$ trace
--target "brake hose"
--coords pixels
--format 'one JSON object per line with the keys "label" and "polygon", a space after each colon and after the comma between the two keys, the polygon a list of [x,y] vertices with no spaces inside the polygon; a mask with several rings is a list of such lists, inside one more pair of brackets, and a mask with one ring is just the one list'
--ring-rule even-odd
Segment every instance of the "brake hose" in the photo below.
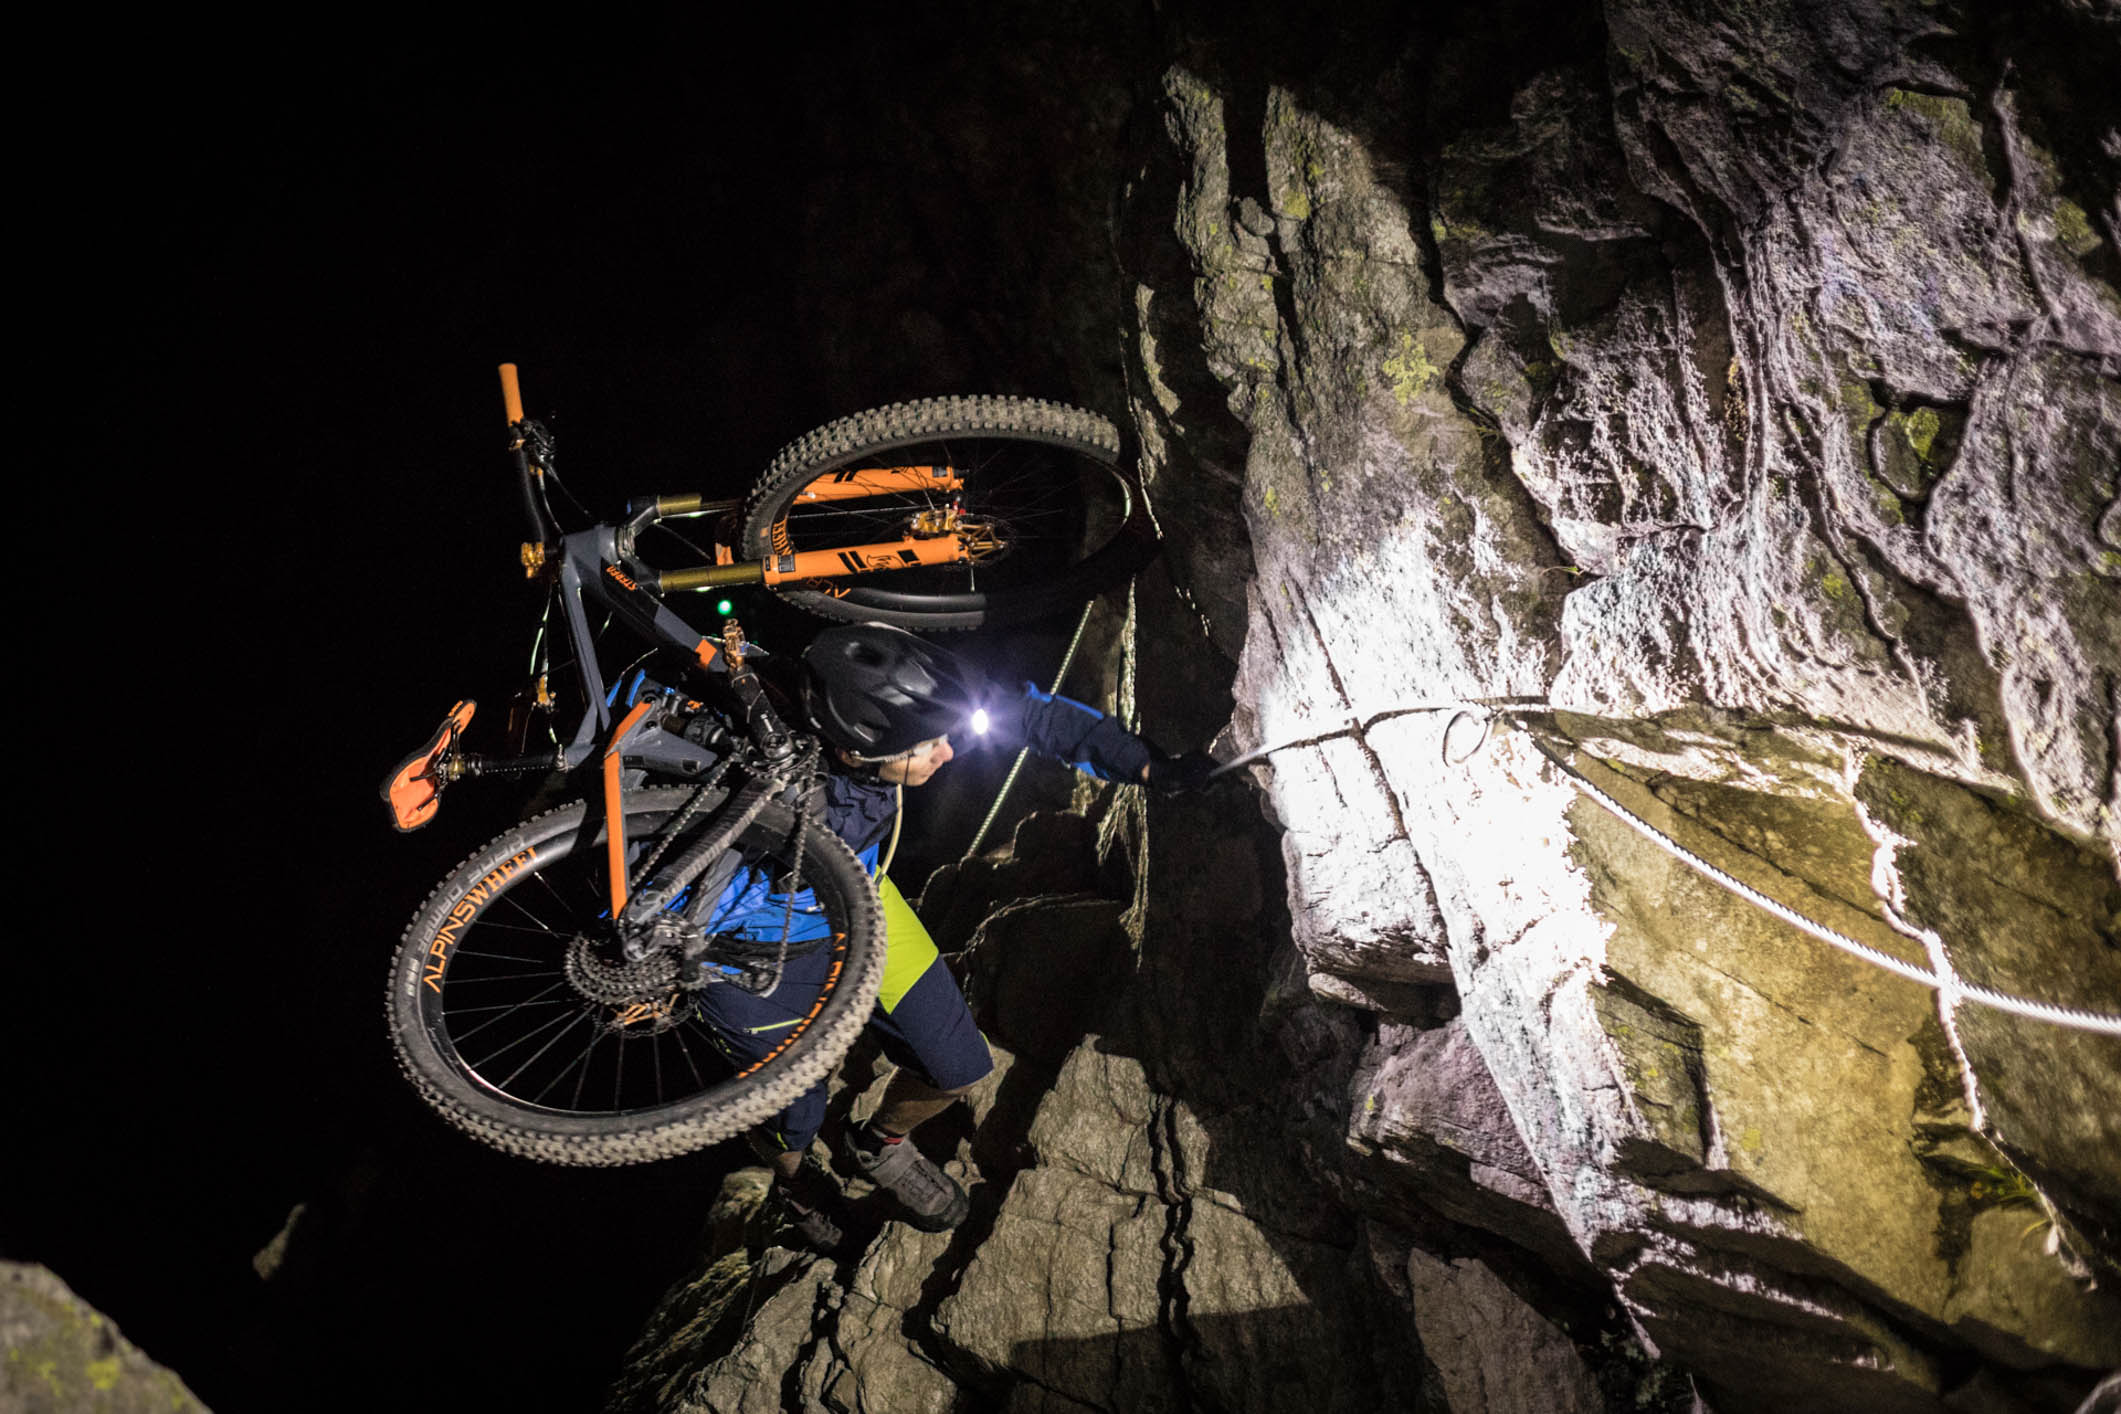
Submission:
{"label": "brake hose", "polygon": [[894,787],[894,817],[889,840],[880,858],[874,877],[881,879],[885,877],[894,857],[904,818],[903,805],[903,783],[897,783]]}

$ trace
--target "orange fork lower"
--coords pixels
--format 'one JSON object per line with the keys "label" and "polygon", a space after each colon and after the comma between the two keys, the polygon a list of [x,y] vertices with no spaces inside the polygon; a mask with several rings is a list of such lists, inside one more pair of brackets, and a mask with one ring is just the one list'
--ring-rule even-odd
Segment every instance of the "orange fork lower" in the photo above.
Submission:
{"label": "orange fork lower", "polygon": [[817,478],[797,493],[793,505],[909,492],[922,494],[953,493],[962,488],[963,476],[952,468],[939,466],[910,466],[887,468],[868,468],[840,472]]}
{"label": "orange fork lower", "polygon": [[791,580],[832,578],[851,574],[961,563],[966,557],[960,538],[954,534],[922,538],[908,538],[895,543],[883,543],[769,556],[764,563],[764,581],[769,585]]}
{"label": "orange fork lower", "polygon": [[961,533],[834,549],[775,554],[761,560],[659,572],[653,587],[662,592],[683,592],[762,583],[773,585],[791,581],[839,578],[854,574],[969,562],[978,549],[995,544],[990,534],[974,540]]}

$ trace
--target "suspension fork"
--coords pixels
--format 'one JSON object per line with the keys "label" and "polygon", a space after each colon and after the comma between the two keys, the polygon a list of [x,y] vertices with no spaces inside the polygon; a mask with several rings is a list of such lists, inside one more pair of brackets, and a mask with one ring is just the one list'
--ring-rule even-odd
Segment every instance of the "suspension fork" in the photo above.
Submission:
{"label": "suspension fork", "polygon": [[[731,509],[739,503],[709,500],[698,493],[661,496],[641,508],[619,530],[616,555],[642,584],[665,593],[832,579],[875,572],[968,563],[994,555],[1002,548],[990,526],[960,524],[954,502],[949,514],[937,513],[921,532],[903,535],[896,540],[800,552],[785,540],[784,526],[776,528],[773,553],[757,561],[736,561],[727,546],[718,544],[716,565],[659,571],[633,558],[633,546],[641,530],[665,517],[702,515]],[[798,493],[794,506],[849,502],[904,493],[954,498],[963,490],[964,474],[948,466],[870,467],[820,476]]]}

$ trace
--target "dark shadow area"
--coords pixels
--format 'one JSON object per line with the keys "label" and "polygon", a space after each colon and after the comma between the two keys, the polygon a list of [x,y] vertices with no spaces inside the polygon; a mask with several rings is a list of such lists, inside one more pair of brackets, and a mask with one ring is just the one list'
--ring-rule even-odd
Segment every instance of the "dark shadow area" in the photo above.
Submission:
{"label": "dark shadow area", "polygon": [[[56,52],[90,156],[54,175],[52,293],[67,306],[39,355],[58,379],[79,473],[63,494],[124,485],[128,503],[93,543],[148,568],[83,617],[138,645],[101,711],[123,747],[162,768],[122,797],[145,867],[114,888],[105,863],[80,868],[74,897],[114,898],[140,924],[66,930],[41,1001],[17,989],[8,1051],[27,1114],[14,1132],[0,1251],[47,1264],[220,1411],[425,1404],[524,1409],[592,1407],[660,1291],[690,1260],[719,1175],[749,1156],[721,1150],[636,1169],[562,1172],[488,1153],[426,1113],[394,1071],[380,1007],[388,958],[413,908],[456,862],[515,818],[520,792],[457,793],[421,835],[395,836],[375,795],[381,777],[463,695],[491,726],[520,683],[540,605],[514,562],[524,531],[505,452],[494,364],[516,361],[574,495],[604,516],[643,491],[739,495],[783,443],[837,416],[897,399],[970,391],[1042,395],[1123,413],[1106,222],[1126,89],[1115,71],[1134,8],[994,17],[965,6],[862,20],[748,16],[742,41],[710,11],[597,22],[361,19],[287,62],[257,62],[254,35],[194,19],[143,22],[112,42],[80,36]],[[963,849],[1006,763],[988,754],[915,811],[896,872],[910,884]],[[1051,678],[1073,621],[959,643],[1000,678]],[[738,595],[737,614],[768,648],[799,649],[813,625],[760,595]],[[107,837],[118,792],[69,795],[48,838]],[[279,1233],[280,1266],[267,1282],[251,1262]]]}
{"label": "dark shadow area", "polygon": [[[8,1055],[27,1123],[14,1127],[0,1251],[47,1264],[218,1410],[591,1407],[662,1289],[692,1261],[718,1178],[749,1156],[733,1146],[637,1169],[562,1172],[490,1154],[425,1112],[394,1071],[381,1009],[387,960],[412,910],[460,858],[515,819],[520,794],[459,795],[423,835],[391,834],[376,783],[460,695],[495,715],[520,682],[540,603],[515,566],[523,530],[505,455],[493,365],[515,360],[576,496],[603,515],[644,491],[738,495],[781,445],[833,417],[892,400],[975,391],[1066,398],[1125,420],[1144,332],[1164,346],[1201,497],[1172,509],[1200,533],[1181,577],[1242,584],[1244,435],[1197,343],[1170,197],[1190,175],[1167,149],[1144,159],[1165,67],[1186,63],[1228,97],[1231,197],[1273,207],[1257,131],[1274,87],[1356,134],[1424,230],[1435,159],[1458,134],[1508,125],[1512,94],[1549,68],[1598,72],[1605,39],[1597,5],[1361,6],[1326,23],[1286,5],[989,6],[958,0],[907,16],[746,15],[744,37],[711,9],[597,22],[348,21],[329,43],[260,63],[255,33],[191,16],[134,22],[121,39],[77,33],[50,52],[84,158],[45,157],[43,296],[60,316],[30,351],[57,397],[62,512],[27,527],[66,585],[70,665],[91,626],[122,639],[42,700],[82,705],[97,762],[153,760],[138,784],[70,760],[43,848],[123,837],[142,869],[66,863],[62,896],[103,906],[19,951]],[[1274,1213],[1290,1243],[1352,1251],[1356,1234],[1289,1162],[1240,1162],[1278,1105],[1331,1089],[1281,1057],[1261,1010],[1274,944],[1287,935],[1278,855],[1247,855],[1263,904],[1242,931],[1151,931],[1130,994],[1090,1024],[1072,1004],[1107,1000],[1084,982],[1044,1021],[1141,1060],[1159,1091],[1204,1116],[1215,1150],[1197,1181]],[[1229,676],[1153,570],[1144,632],[1189,649],[1144,658],[1143,729],[1171,751],[1197,745],[1227,717]],[[1009,760],[971,753],[914,802],[895,875],[909,893],[963,852]],[[2068,116],[2104,72],[2067,15],[2026,122],[2055,145],[2086,210],[2114,164]],[[1005,1187],[1059,1055],[1050,1036],[1009,1080],[975,1146],[990,1191],[933,1284],[937,1296]],[[1018,634],[957,640],[998,682],[1049,681],[1074,625],[1071,614]],[[1027,842],[1088,864],[1016,881],[1036,891],[1131,899],[1133,879],[1082,837]],[[767,648],[798,648],[814,626],[765,597],[737,595],[737,614]],[[1171,817],[1173,834],[1252,817],[1257,798],[1228,783]],[[1067,798],[1066,775],[1038,767],[1002,824]],[[1332,1153],[1344,1115],[1290,1118],[1291,1143]],[[1242,597],[1226,593],[1215,648],[1234,654]],[[934,926],[955,947],[984,915],[970,905]],[[283,1237],[269,1280],[252,1259]]]}

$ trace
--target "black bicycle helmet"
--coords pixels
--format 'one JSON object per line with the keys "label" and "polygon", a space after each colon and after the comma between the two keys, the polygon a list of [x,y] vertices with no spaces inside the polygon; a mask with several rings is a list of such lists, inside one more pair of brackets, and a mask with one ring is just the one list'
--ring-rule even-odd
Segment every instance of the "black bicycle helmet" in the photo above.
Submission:
{"label": "black bicycle helmet", "polygon": [[983,683],[978,673],[958,658],[902,629],[874,623],[824,629],[805,652],[805,708],[818,730],[832,744],[865,761],[889,758],[963,726],[978,707]]}

